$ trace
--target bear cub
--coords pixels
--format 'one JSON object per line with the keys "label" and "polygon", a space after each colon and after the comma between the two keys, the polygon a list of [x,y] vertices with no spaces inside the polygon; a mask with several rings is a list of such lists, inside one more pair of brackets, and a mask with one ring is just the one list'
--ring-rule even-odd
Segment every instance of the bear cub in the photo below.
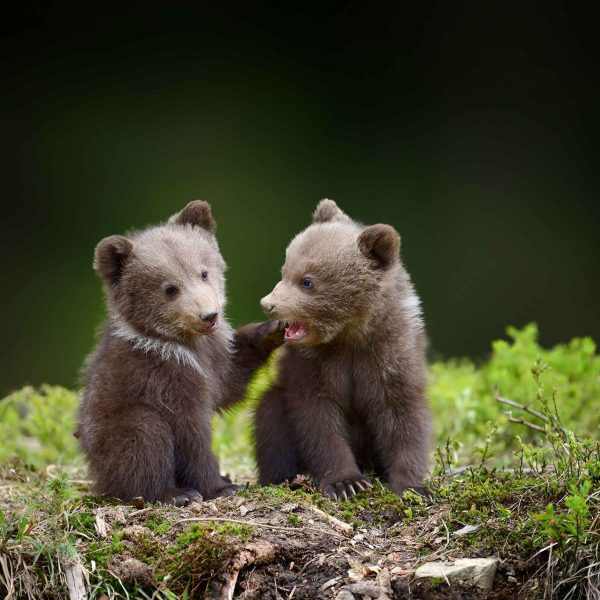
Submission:
{"label": "bear cub", "polygon": [[426,340],[419,299],[399,256],[400,236],[392,226],[381,224],[365,227],[352,220],[333,201],[325,199],[318,204],[311,225],[292,240],[287,249],[281,280],[270,294],[261,300],[261,306],[268,316],[285,322],[285,344],[278,365],[277,381],[260,402],[255,415],[256,452],[260,483],[265,485],[293,479],[298,473],[307,472],[319,483],[324,493],[335,499],[346,498],[371,485],[364,471],[369,470],[388,482],[391,489],[399,495],[409,488],[424,492],[423,479],[427,471],[430,439],[430,414],[425,396],[426,378]]}
{"label": "bear cub", "polygon": [[220,476],[217,460],[211,450],[211,418],[215,409],[225,408],[240,399],[253,372],[282,340],[276,322],[248,325],[235,333],[225,320],[223,312],[226,303],[224,274],[226,267],[215,237],[216,226],[209,203],[194,200],[166,223],[126,236],[110,236],[100,241],[95,251],[94,268],[103,280],[109,312],[101,338],[86,364],[77,435],[86,454],[99,493],[125,500],[141,496],[147,501],[173,502],[179,506],[197,500],[232,494],[238,487]]}

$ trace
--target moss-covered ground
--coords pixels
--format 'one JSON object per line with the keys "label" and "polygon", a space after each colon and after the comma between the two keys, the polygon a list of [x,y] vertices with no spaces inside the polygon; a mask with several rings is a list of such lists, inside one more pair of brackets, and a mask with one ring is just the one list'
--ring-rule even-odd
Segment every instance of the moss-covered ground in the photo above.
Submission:
{"label": "moss-covered ground", "polygon": [[431,498],[409,493],[400,499],[378,481],[373,489],[338,504],[322,496],[311,481],[302,477],[287,486],[254,486],[250,428],[251,407],[272,378],[273,365],[258,374],[244,406],[214,422],[214,443],[224,471],[247,487],[233,497],[178,508],[161,505],[129,506],[112,499],[96,497],[73,434],[77,394],[59,387],[23,388],[0,402],[0,597],[63,598],[81,592],[93,598],[232,598],[335,598],[340,590],[377,589],[380,597],[465,598],[478,596],[477,588],[461,587],[444,581],[416,582],[413,572],[423,561],[492,556],[500,559],[493,590],[488,597],[557,598],[595,598],[600,596],[600,365],[593,341],[584,338],[547,350],[538,345],[536,327],[530,326],[494,344],[489,360],[478,365],[466,360],[432,364],[429,395],[436,422],[437,440],[429,486]]}

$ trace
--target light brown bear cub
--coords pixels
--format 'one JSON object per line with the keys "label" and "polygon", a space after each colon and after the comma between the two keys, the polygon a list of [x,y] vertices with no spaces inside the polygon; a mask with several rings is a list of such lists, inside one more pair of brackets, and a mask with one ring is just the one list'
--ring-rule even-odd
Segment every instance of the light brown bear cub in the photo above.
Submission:
{"label": "light brown bear cub", "polygon": [[278,362],[278,380],[261,401],[255,416],[256,449],[260,483],[265,485],[293,479],[298,473],[307,472],[318,481],[324,493],[334,498],[345,498],[371,485],[364,473],[368,468],[389,482],[391,489],[399,494],[409,488],[423,490],[423,479],[427,471],[430,437],[430,416],[425,396],[426,376],[426,341],[419,300],[410,279],[399,258],[400,237],[393,227],[381,224],[365,227],[352,220],[330,200],[322,200],[316,208],[312,225],[296,236],[288,246],[281,280],[260,303],[268,316],[286,322],[284,351]]}
{"label": "light brown bear cub", "polygon": [[128,236],[112,236],[104,239],[96,246],[94,267],[104,281],[109,313],[101,339],[87,362],[84,378],[85,388],[79,412],[78,436],[87,455],[98,492],[125,500],[140,496],[148,500],[180,503],[232,494],[237,486],[220,476],[217,460],[211,450],[211,418],[215,409],[228,406],[240,398],[252,373],[281,341],[276,322],[251,325],[234,332],[224,319],[223,312],[226,303],[224,273],[226,267],[214,235],[216,227],[208,202],[194,201],[165,223]]}

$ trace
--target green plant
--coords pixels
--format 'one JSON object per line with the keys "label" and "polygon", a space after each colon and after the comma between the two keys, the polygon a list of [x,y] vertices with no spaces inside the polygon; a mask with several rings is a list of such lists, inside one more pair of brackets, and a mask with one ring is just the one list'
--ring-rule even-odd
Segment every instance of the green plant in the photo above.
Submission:
{"label": "green plant", "polygon": [[29,532],[31,525],[27,516],[23,516],[17,520],[14,524],[9,524],[5,518],[5,517],[1,509],[0,512],[0,551],[6,551],[9,547],[17,545],[21,543]]}
{"label": "green plant", "polygon": [[13,393],[0,401],[0,438],[3,442],[0,446],[0,463],[17,456],[30,464],[39,467],[49,464],[72,464],[81,462],[81,456],[74,436],[77,395],[63,387],[43,385],[39,390],[28,387]]}
{"label": "green plant", "polygon": [[576,554],[586,539],[586,533],[590,525],[588,499],[591,486],[590,480],[586,480],[579,487],[573,484],[570,487],[570,494],[564,498],[564,504],[567,510],[561,513],[557,513],[552,504],[548,504],[545,512],[535,516],[542,525],[541,533],[558,546],[558,551],[563,554],[569,553]]}
{"label": "green plant", "polygon": [[[537,326],[531,324],[520,330],[511,327],[507,329],[509,339],[493,342],[490,359],[478,366],[472,360],[464,359],[433,363],[430,370],[429,398],[433,413],[443,415],[436,423],[437,444],[443,447],[447,440],[456,440],[460,447],[454,449],[458,455],[453,463],[479,463],[485,450],[485,461],[493,454],[495,467],[511,463],[513,452],[520,449],[520,441],[536,445],[547,442],[543,432],[527,425],[529,414],[522,416],[513,425],[505,416],[512,416],[506,405],[495,400],[498,395],[518,405],[542,412],[544,402],[548,402],[550,420],[559,411],[563,428],[596,437],[600,429],[600,358],[596,353],[595,343],[589,338],[575,338],[571,342],[546,349],[539,344]],[[543,374],[543,386],[538,384]],[[535,372],[532,379],[532,365]]]}

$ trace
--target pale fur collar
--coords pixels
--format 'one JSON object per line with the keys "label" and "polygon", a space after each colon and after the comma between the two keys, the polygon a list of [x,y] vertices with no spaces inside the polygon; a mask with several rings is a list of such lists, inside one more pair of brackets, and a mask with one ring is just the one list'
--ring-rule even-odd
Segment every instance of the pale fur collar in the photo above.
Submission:
{"label": "pale fur collar", "polygon": [[195,354],[192,349],[176,342],[162,340],[140,334],[129,324],[123,320],[121,316],[113,315],[112,320],[112,332],[118,337],[131,343],[134,349],[143,351],[145,353],[154,353],[159,355],[162,361],[175,360],[181,365],[191,367],[197,371],[200,375],[207,376],[206,371],[201,367]]}
{"label": "pale fur collar", "polygon": [[420,325],[422,324],[422,319],[421,302],[419,298],[413,290],[408,293],[401,300],[401,304],[406,314],[408,315],[409,319],[413,320]]}

